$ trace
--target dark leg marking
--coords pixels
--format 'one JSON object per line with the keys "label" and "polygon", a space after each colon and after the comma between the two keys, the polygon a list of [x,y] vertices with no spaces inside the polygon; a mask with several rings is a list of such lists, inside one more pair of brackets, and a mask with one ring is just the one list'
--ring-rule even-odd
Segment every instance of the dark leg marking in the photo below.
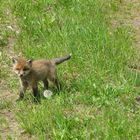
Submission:
{"label": "dark leg marking", "polygon": [[48,89],[49,84],[47,79],[45,79],[44,81],[43,79],[44,89],[44,90]]}
{"label": "dark leg marking", "polygon": [[59,81],[57,80],[59,79],[54,79],[54,82],[59,92],[61,89],[61,85]]}
{"label": "dark leg marking", "polygon": [[39,94],[37,85],[32,88],[33,92],[34,100],[35,102],[39,102],[40,96],[40,94]]}

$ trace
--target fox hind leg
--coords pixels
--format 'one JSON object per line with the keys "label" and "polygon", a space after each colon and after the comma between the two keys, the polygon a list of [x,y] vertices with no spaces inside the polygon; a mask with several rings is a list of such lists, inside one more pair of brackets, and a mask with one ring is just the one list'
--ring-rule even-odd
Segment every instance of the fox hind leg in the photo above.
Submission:
{"label": "fox hind leg", "polygon": [[54,81],[54,83],[59,91],[61,90],[61,85],[57,78],[55,78]]}
{"label": "fox hind leg", "polygon": [[47,79],[45,79],[44,81],[43,79],[44,89],[44,90],[48,89],[49,84]]}
{"label": "fox hind leg", "polygon": [[56,69],[52,69],[49,75],[48,79],[56,86],[58,91],[60,91],[61,87],[61,86],[57,77],[57,74]]}
{"label": "fox hind leg", "polygon": [[38,87],[37,83],[33,83],[32,88],[34,99],[35,102],[39,102],[40,98],[40,93],[39,95]]}
{"label": "fox hind leg", "polygon": [[60,91],[61,87],[60,82],[59,84],[58,78],[54,77],[51,77],[50,80],[57,88],[58,91]]}

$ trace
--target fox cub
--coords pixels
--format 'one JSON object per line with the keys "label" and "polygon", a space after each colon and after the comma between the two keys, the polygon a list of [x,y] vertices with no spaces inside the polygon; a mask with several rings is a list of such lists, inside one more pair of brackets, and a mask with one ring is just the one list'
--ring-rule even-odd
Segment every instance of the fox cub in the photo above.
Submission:
{"label": "fox cub", "polygon": [[60,64],[65,61],[70,59],[71,57],[71,53],[70,55],[60,58],[56,58],[49,60],[41,59],[43,60],[26,60],[23,58],[13,58],[13,69],[14,71],[18,76],[20,80],[21,87],[20,89],[19,96],[18,100],[20,100],[24,98],[24,94],[26,91],[27,87],[31,86],[33,93],[33,97],[34,95],[35,99],[38,99],[39,95],[38,90],[38,82],[41,81],[42,81],[44,85],[44,89],[48,89],[48,80],[49,80],[55,84],[58,90],[60,90],[60,85],[57,76],[56,69],[56,65]]}

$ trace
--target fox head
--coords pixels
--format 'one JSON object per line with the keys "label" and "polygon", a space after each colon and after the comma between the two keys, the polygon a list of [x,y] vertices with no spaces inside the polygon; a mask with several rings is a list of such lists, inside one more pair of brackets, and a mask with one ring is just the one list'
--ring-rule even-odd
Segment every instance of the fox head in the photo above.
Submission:
{"label": "fox head", "polygon": [[25,77],[26,76],[30,73],[32,64],[32,60],[30,60],[26,61],[25,59],[21,58],[18,59],[14,58],[12,59],[13,63],[13,69],[16,74],[21,78]]}

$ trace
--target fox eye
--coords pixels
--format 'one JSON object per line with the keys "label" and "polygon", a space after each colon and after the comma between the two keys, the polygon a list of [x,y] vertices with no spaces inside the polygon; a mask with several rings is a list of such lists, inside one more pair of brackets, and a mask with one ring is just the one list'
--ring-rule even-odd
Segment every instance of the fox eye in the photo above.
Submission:
{"label": "fox eye", "polygon": [[18,71],[21,69],[17,68],[15,69]]}
{"label": "fox eye", "polygon": [[25,68],[27,67],[23,68],[23,71],[25,71],[29,70],[29,68]]}

